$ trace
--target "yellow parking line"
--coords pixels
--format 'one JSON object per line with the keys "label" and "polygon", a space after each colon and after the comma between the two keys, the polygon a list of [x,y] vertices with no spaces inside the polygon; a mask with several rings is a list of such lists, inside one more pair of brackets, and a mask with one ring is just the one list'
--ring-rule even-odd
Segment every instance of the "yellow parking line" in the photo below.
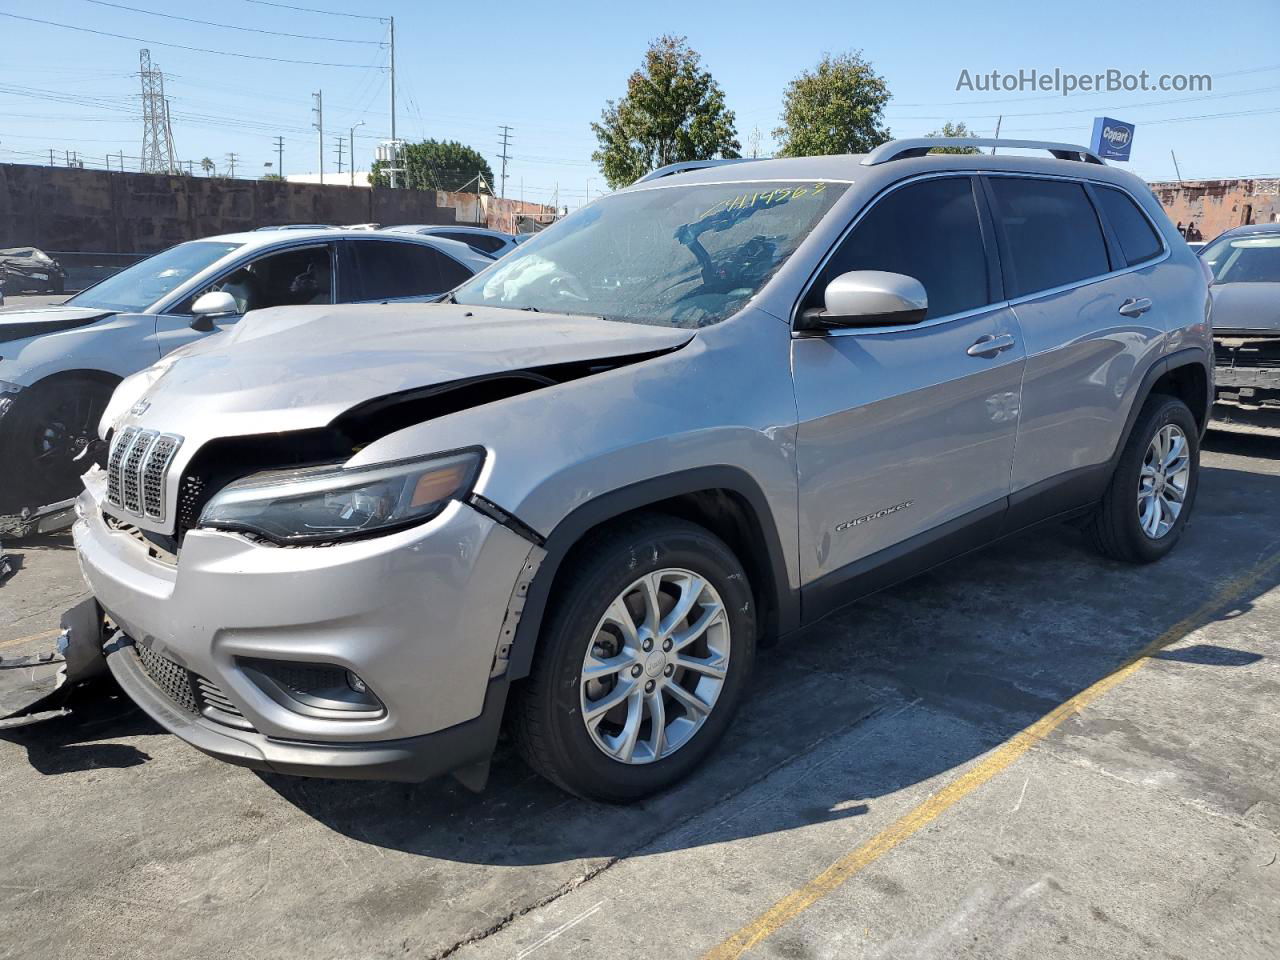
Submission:
{"label": "yellow parking line", "polygon": [[61,632],[61,628],[57,628],[36,634],[4,641],[0,641],[0,648],[6,648],[16,646],[33,641],[56,638]]}
{"label": "yellow parking line", "polygon": [[1184,638],[1222,608],[1237,601],[1280,563],[1280,552],[1265,559],[1218,590],[1210,600],[1162,634],[1116,670],[1074,696],[1003,743],[988,756],[863,845],[840,858],[820,874],[784,898],[704,955],[701,960],[729,960],[737,958],[778,931],[781,927],[843,885],[849,879],[941,815],[947,809],[998,775],[1063,723],[1137,671],[1152,654]]}

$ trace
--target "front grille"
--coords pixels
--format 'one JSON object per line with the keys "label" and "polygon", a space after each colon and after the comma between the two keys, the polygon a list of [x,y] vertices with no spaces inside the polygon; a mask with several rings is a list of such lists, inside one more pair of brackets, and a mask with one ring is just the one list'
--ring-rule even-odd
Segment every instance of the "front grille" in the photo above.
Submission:
{"label": "front grille", "polygon": [[182,442],[182,437],[128,426],[115,438],[108,461],[108,482],[107,501],[114,507],[131,515],[157,520],[164,520],[168,470]]}
{"label": "front grille", "polygon": [[248,727],[240,710],[221,690],[216,684],[146,647],[139,644],[134,647],[144,671],[151,680],[173,703],[186,712],[193,715],[201,715],[240,727]]}

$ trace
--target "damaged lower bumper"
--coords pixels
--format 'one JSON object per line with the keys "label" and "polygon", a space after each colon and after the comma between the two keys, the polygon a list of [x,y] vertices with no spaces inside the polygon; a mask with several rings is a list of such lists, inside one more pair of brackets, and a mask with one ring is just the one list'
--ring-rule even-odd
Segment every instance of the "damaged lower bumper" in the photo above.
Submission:
{"label": "damaged lower bumper", "polygon": [[1216,400],[1243,408],[1280,410],[1280,335],[1262,335],[1241,333],[1234,335],[1222,335],[1215,337],[1215,370]]}
{"label": "damaged lower bumper", "polygon": [[95,600],[88,599],[63,613],[60,632],[54,649],[24,656],[0,656],[0,722],[30,720],[63,712],[68,699],[77,688],[105,674],[107,667],[102,648],[103,616]]}
{"label": "damaged lower bumper", "polygon": [[476,771],[482,782],[498,736],[507,693],[506,679],[491,681],[481,715],[471,720],[428,735],[393,740],[355,743],[310,742],[272,738],[252,730],[233,728],[176,708],[149,677],[133,641],[118,631],[106,646],[106,662],[111,674],[133,702],[165,729],[206,754],[228,763],[264,772],[326,778],[419,782],[452,772],[466,783],[467,771]]}

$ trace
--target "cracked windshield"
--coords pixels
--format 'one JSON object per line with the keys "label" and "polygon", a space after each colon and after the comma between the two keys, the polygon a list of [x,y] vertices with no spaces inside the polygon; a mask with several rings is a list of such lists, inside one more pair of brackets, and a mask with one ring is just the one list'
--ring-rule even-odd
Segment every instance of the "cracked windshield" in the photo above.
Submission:
{"label": "cracked windshield", "polygon": [[612,320],[690,328],[718,323],[744,306],[786,261],[845,190],[844,183],[806,182],[765,182],[656,188],[611,196],[567,218],[556,231],[528,243],[496,269],[460,287],[453,296],[460,304],[599,316]]}

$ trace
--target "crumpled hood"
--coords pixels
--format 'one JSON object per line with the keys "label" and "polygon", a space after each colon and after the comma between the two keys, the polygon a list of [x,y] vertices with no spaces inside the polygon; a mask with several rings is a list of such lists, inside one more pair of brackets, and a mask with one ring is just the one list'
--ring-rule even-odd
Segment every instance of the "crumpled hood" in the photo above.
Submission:
{"label": "crumpled hood", "polygon": [[1239,283],[1215,284],[1210,287],[1213,304],[1213,324],[1215,332],[1242,331],[1257,331],[1280,335],[1280,283]]}
{"label": "crumpled hood", "polygon": [[138,412],[121,418],[118,425],[135,422],[154,429],[179,433],[189,440],[320,427],[356,404],[395,392],[513,370],[655,352],[682,346],[695,335],[689,330],[606,321],[596,318],[452,305],[448,304],[388,304],[277,308],[249,314],[227,333],[215,335],[183,351],[133,407]]}

